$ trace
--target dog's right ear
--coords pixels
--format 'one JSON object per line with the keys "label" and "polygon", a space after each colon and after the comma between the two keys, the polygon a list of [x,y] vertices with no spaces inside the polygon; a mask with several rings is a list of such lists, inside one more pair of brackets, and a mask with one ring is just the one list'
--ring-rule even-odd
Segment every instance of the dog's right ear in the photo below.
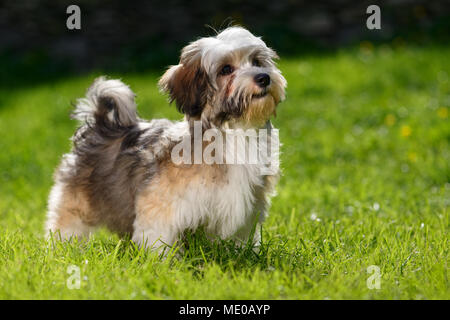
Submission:
{"label": "dog's right ear", "polygon": [[201,66],[200,51],[199,46],[197,41],[184,48],[180,60],[180,64],[170,67],[164,74],[159,81],[159,86],[162,91],[169,94],[171,102],[175,101],[178,110],[184,113],[190,117],[199,117],[207,101],[208,78],[206,73]]}

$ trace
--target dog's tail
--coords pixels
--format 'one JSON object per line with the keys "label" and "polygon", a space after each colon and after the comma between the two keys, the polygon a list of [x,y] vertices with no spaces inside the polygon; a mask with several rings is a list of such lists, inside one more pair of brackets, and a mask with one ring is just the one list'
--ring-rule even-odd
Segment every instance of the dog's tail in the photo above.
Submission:
{"label": "dog's tail", "polygon": [[85,98],[78,99],[72,117],[82,122],[92,125],[96,125],[105,126],[111,128],[123,128],[132,126],[136,124],[138,120],[135,101],[135,95],[128,86],[119,80],[109,80],[104,77],[98,77],[88,90]]}

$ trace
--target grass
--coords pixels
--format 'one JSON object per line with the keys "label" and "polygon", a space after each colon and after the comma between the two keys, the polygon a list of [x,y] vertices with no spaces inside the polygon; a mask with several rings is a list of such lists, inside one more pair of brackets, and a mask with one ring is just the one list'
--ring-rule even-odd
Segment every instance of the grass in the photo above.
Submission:
{"label": "grass", "polygon": [[[361,46],[343,49],[332,53],[283,58],[279,64],[289,83],[287,99],[279,108],[274,124],[281,130],[283,175],[267,221],[262,228],[263,246],[258,255],[249,248],[237,249],[227,241],[207,242],[201,234],[188,235],[189,248],[185,253],[163,260],[104,230],[85,243],[55,243],[53,249],[43,240],[43,227],[52,173],[62,154],[70,150],[69,138],[77,125],[68,118],[71,102],[82,95],[95,76],[101,73],[69,77],[26,85],[0,87],[0,298],[7,299],[359,299],[449,299],[448,260],[448,245],[450,186],[450,125],[448,116],[450,104],[450,50],[449,46],[379,45],[363,42]],[[156,83],[159,73],[117,74],[137,92],[140,113],[145,118],[168,117],[177,120],[180,116],[157,91]],[[70,290],[66,285],[69,265],[79,266],[81,274],[81,288]],[[381,289],[369,290],[366,281],[371,275],[366,269],[372,265],[379,266],[381,274]]]}

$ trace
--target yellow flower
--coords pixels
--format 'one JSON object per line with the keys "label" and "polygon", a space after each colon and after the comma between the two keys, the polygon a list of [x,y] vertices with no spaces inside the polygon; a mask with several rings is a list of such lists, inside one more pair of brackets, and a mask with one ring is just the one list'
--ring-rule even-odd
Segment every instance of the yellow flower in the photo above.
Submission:
{"label": "yellow flower", "polygon": [[401,136],[406,138],[410,136],[412,132],[411,127],[407,125],[403,125],[401,128]]}
{"label": "yellow flower", "polygon": [[395,115],[391,114],[388,114],[385,118],[385,120],[384,121],[387,126],[392,126],[396,123],[396,119]]}
{"label": "yellow flower", "polygon": [[437,113],[438,117],[443,118],[441,119],[446,119],[448,116],[448,109],[445,107],[440,107],[439,109],[438,107]]}
{"label": "yellow flower", "polygon": [[408,155],[409,162],[410,161],[415,163],[417,160],[417,153],[413,152],[409,152]]}

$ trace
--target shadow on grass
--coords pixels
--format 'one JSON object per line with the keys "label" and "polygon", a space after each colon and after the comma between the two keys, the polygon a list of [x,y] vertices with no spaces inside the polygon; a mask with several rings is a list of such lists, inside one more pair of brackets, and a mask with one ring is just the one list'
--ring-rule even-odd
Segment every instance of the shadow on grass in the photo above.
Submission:
{"label": "shadow on grass", "polygon": [[232,240],[209,239],[203,230],[193,232],[185,232],[181,246],[181,253],[183,261],[189,261],[194,268],[213,262],[224,268],[230,266],[247,268],[258,265],[261,269],[266,269],[267,248],[266,244],[256,246],[250,241],[244,244],[239,244]]}
{"label": "shadow on grass", "polygon": [[[274,267],[290,256],[294,261],[298,261],[298,255],[293,253],[292,248],[288,248],[286,242],[275,238],[267,240],[263,237],[260,245],[256,246],[251,240],[241,245],[232,240],[210,239],[201,228],[194,232],[188,231],[184,233],[181,241],[170,247],[166,247],[163,251],[158,253],[135,244],[128,235],[121,238],[104,230],[95,235],[88,240],[76,237],[61,242],[56,236],[44,241],[48,254],[61,258],[69,263],[82,264],[91,259],[104,262],[111,265],[119,263],[124,263],[143,267],[149,264],[156,264],[166,263],[170,266],[180,266],[192,270],[194,275],[201,277],[205,265],[217,265],[224,271],[231,269],[237,271],[246,269],[251,270],[256,268],[265,271],[273,271]],[[298,250],[293,250],[299,254]]]}

